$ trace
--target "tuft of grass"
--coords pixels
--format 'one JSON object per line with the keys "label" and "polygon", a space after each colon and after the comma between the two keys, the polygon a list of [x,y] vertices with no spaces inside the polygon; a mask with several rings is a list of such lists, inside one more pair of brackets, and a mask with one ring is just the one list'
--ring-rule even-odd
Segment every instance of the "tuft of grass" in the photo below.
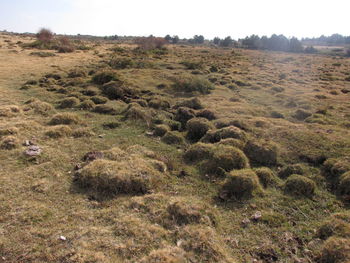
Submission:
{"label": "tuft of grass", "polygon": [[213,84],[209,81],[201,77],[197,76],[182,76],[174,79],[174,83],[172,87],[174,91],[179,92],[192,93],[209,94],[215,88]]}

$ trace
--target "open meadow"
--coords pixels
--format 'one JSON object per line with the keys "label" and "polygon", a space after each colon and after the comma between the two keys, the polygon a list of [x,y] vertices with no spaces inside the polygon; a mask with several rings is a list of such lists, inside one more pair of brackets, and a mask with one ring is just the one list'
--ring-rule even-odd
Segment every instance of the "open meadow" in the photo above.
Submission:
{"label": "open meadow", "polygon": [[344,263],[350,261],[350,58],[327,54],[310,54],[228,48],[205,45],[168,44],[161,48],[144,49],[135,44],[99,40],[74,42],[78,47],[72,52],[38,49],[33,45],[34,37],[0,33],[0,262],[137,262],[141,263],[212,262],[295,262]]}

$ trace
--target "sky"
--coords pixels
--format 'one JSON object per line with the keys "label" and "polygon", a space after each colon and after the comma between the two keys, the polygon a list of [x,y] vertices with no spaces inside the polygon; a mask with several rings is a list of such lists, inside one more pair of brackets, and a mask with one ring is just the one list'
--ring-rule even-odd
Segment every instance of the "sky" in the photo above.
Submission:
{"label": "sky", "polygon": [[196,34],[203,35],[208,39],[230,36],[235,39],[254,34],[260,35],[283,34],[288,37],[315,37],[337,33],[350,36],[350,0],[220,0],[82,0],[0,0],[0,29],[15,32],[36,32],[41,28],[46,27],[59,34],[85,34],[101,36],[112,35],[147,36],[152,34],[156,36],[177,35],[181,38],[189,38]]}

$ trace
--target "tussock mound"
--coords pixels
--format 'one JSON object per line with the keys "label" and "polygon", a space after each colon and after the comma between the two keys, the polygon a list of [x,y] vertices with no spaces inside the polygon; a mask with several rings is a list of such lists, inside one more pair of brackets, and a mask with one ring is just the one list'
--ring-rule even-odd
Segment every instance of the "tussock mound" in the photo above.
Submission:
{"label": "tussock mound", "polygon": [[320,263],[342,263],[349,262],[350,258],[350,243],[349,239],[333,237],[330,237],[324,244],[321,252],[318,259]]}
{"label": "tussock mound", "polygon": [[250,169],[244,169],[242,170],[232,171],[227,177],[221,188],[219,192],[219,197],[224,200],[228,200],[232,198],[239,199],[244,199],[253,197],[256,194],[262,192],[261,187],[259,183],[259,179],[254,171]]}
{"label": "tussock mound", "polygon": [[186,129],[188,130],[187,136],[189,140],[196,141],[200,140],[207,132],[208,130],[213,128],[213,126],[207,119],[203,118],[193,118],[189,120],[186,125]]}
{"label": "tussock mound", "polygon": [[11,150],[18,147],[19,145],[19,140],[14,136],[6,136],[1,140],[0,147],[1,149],[10,150]]}
{"label": "tussock mound", "polygon": [[128,154],[116,147],[101,153],[101,158],[94,159],[81,169],[75,174],[75,179],[78,185],[98,193],[101,193],[109,195],[124,194],[145,194],[158,187],[159,183],[163,176],[153,167],[151,163],[138,154]]}
{"label": "tussock mound", "polygon": [[272,142],[260,141],[248,141],[244,149],[244,151],[248,158],[250,159],[251,163],[255,165],[270,166],[276,165],[278,162],[279,153],[278,148],[276,144]]}
{"label": "tussock mound", "polygon": [[53,116],[49,123],[51,125],[66,125],[77,124],[81,123],[81,122],[80,118],[76,115],[72,113],[60,113]]}
{"label": "tussock mound", "polygon": [[218,142],[223,139],[231,138],[240,140],[245,141],[247,140],[247,135],[244,131],[237,127],[233,126],[229,126],[215,131],[214,130],[210,130],[202,137],[201,141],[204,142],[214,143]]}
{"label": "tussock mound", "polygon": [[276,176],[270,168],[266,167],[259,167],[261,168],[254,169],[254,170],[258,177],[260,182],[265,188],[271,186],[273,186],[277,184],[277,178]]}
{"label": "tussock mound", "polygon": [[187,262],[187,261],[185,257],[185,251],[182,249],[178,247],[168,247],[160,249],[154,250],[147,256],[141,259],[140,263],[183,263]]}
{"label": "tussock mound", "polygon": [[181,134],[181,133],[174,131],[169,131],[162,137],[162,141],[167,144],[174,144],[179,145],[185,143],[184,138]]}
{"label": "tussock mound", "polygon": [[305,167],[304,167],[300,164],[295,164],[291,165],[288,165],[284,167],[278,172],[278,176],[281,178],[285,179],[291,175],[293,174],[304,175],[305,173]]}
{"label": "tussock mound", "polygon": [[188,259],[192,262],[218,262],[222,263],[227,262],[235,262],[229,255],[225,248],[224,243],[213,229],[209,227],[205,227],[198,225],[188,225],[181,229],[178,234],[178,240],[182,240],[180,247],[188,253]]}
{"label": "tussock mound", "polygon": [[316,186],[315,182],[302,175],[292,174],[294,175],[289,176],[285,183],[284,188],[285,193],[298,197],[312,197],[314,194],[316,187]]}

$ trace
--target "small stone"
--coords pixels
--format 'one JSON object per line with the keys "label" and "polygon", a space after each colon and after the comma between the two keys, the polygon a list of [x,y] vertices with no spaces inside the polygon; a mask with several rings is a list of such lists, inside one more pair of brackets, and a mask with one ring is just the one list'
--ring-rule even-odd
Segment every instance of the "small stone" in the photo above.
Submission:
{"label": "small stone", "polygon": [[257,221],[261,219],[262,215],[260,211],[258,211],[254,213],[251,218],[253,221]]}
{"label": "small stone", "polygon": [[35,145],[33,145],[29,146],[25,151],[24,154],[30,157],[32,157],[37,156],[41,154],[42,150],[39,146]]}
{"label": "small stone", "polygon": [[155,134],[152,132],[146,132],[145,134],[148,136],[153,136]]}
{"label": "small stone", "polygon": [[241,223],[242,223],[243,227],[245,227],[251,222],[248,218],[244,218],[246,219],[243,219]]}
{"label": "small stone", "polygon": [[59,238],[60,240],[65,241],[66,241],[66,237],[61,235]]}
{"label": "small stone", "polygon": [[83,166],[79,163],[75,165],[74,169],[76,170],[80,170],[82,167]]}

